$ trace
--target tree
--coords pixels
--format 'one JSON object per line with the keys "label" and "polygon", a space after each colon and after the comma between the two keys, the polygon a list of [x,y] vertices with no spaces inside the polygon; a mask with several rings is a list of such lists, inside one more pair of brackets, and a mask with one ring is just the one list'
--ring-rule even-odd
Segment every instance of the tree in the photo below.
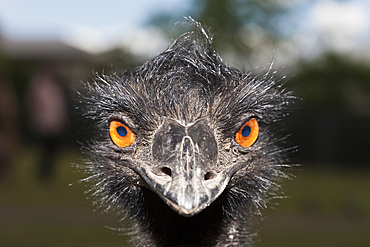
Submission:
{"label": "tree", "polygon": [[[252,55],[252,53],[261,46],[270,45],[278,40],[281,36],[278,25],[278,18],[282,16],[287,9],[280,1],[267,0],[193,0],[191,9],[186,13],[160,13],[152,17],[148,23],[162,28],[172,38],[176,36],[184,30],[178,29],[172,24],[181,19],[181,16],[190,16],[205,25],[211,28],[211,32],[215,33],[217,36],[213,43],[216,50],[220,52],[223,57],[232,56],[234,60],[244,60]],[[253,42],[250,40],[258,38],[260,42]]]}

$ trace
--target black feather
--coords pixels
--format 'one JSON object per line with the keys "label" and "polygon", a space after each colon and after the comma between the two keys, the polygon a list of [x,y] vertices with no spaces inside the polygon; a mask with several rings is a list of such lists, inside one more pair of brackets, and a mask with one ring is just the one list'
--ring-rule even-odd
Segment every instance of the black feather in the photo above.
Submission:
{"label": "black feather", "polygon": [[[281,169],[286,166],[286,154],[288,150],[279,147],[283,139],[274,135],[273,127],[283,119],[295,97],[280,84],[276,82],[270,70],[261,76],[255,76],[227,66],[213,48],[211,35],[195,21],[191,21],[195,29],[182,35],[171,44],[167,50],[140,66],[123,72],[111,75],[96,75],[93,82],[86,85],[87,93],[83,100],[86,107],[85,115],[95,120],[100,134],[89,148],[90,152],[90,160],[85,169],[92,175],[85,180],[92,183],[91,193],[100,205],[127,213],[136,226],[135,238],[139,246],[242,246],[252,244],[255,235],[251,226],[259,217],[260,209],[267,208],[270,198],[279,194],[279,181],[287,176]],[[151,146],[155,133],[168,117],[184,124],[193,123],[200,119],[206,119],[214,131],[218,144],[218,161],[213,168],[216,173],[236,162],[243,164],[218,199],[200,213],[192,217],[182,217],[167,206],[157,195],[147,188],[141,177],[132,169],[136,162],[148,162],[152,161]],[[135,145],[122,149],[113,144],[109,136],[109,121],[115,118],[121,119],[136,135]],[[256,143],[248,148],[243,148],[236,143],[234,137],[239,128],[251,117],[257,118],[260,124],[260,134]]]}

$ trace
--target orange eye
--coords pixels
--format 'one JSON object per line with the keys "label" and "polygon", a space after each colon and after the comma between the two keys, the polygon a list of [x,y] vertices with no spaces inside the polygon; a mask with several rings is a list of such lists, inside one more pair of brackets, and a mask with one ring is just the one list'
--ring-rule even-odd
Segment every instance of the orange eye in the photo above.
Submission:
{"label": "orange eye", "polygon": [[236,133],[235,140],[240,146],[244,148],[249,147],[255,142],[258,136],[259,130],[258,124],[256,119],[252,118],[254,119],[251,119],[242,126],[240,130]]}
{"label": "orange eye", "polygon": [[110,122],[110,136],[112,140],[117,146],[122,147],[127,147],[131,145],[135,140],[135,135],[126,125],[119,121],[115,120],[114,120]]}

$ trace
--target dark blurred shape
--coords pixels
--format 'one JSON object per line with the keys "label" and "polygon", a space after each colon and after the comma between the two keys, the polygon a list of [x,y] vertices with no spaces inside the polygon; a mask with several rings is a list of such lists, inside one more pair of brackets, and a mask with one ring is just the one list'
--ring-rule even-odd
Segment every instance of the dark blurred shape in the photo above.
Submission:
{"label": "dark blurred shape", "polygon": [[[36,152],[42,145],[42,160],[39,165],[39,174],[41,178],[50,179],[53,175],[55,156],[60,149],[79,149],[78,142],[82,142],[92,134],[89,127],[81,118],[81,112],[76,108],[78,99],[76,91],[83,91],[80,81],[89,81],[94,72],[107,71],[122,69],[140,63],[125,49],[115,49],[102,54],[96,54],[88,53],[59,41],[51,40],[10,40],[0,35],[0,68],[5,71],[8,81],[0,86],[8,88],[0,91],[2,114],[0,119],[2,126],[16,127],[18,131],[6,131],[7,136],[18,134],[19,139],[2,136],[3,129],[1,129],[1,160],[2,167],[9,167],[7,160],[20,160],[26,152],[5,151],[15,145],[3,138],[15,141],[17,139],[26,151],[30,146]],[[18,106],[17,111],[11,111],[18,114],[16,121],[9,117],[3,116],[5,109],[8,113],[13,106],[9,101],[12,94]],[[3,142],[8,142],[10,145],[3,145]],[[31,166],[33,166],[32,160],[28,160]],[[13,92],[5,93],[9,90]],[[6,98],[1,95],[6,94]]]}
{"label": "dark blurred shape", "polygon": [[18,104],[11,79],[9,77],[6,72],[1,71],[0,74],[0,179],[6,176],[11,171],[13,163],[14,156],[18,149],[20,144],[19,139],[19,129],[18,123],[19,117]]}
{"label": "dark blurred shape", "polygon": [[37,136],[39,141],[43,148],[42,159],[39,169],[39,175],[42,180],[49,179],[53,172],[55,161],[55,156],[59,146],[68,121],[65,93],[63,87],[55,74],[50,67],[43,67],[38,74],[35,75],[30,82],[28,100],[30,123]]}
{"label": "dark blurred shape", "polygon": [[92,59],[90,55],[82,51],[72,47],[62,42],[56,41],[36,40],[38,41],[22,41],[8,40],[4,38],[0,37],[1,44],[0,51],[5,55],[14,59],[18,60],[22,60],[29,59],[35,61],[43,60],[46,61],[62,61],[81,60],[85,60]]}
{"label": "dark blurred shape", "polygon": [[301,95],[303,99],[300,109],[293,117],[300,120],[292,122],[290,128],[294,133],[294,137],[301,148],[299,153],[300,159],[315,164],[324,165],[322,164],[360,166],[367,167],[370,161],[369,155],[367,151],[370,147],[370,70],[369,64],[354,61],[346,56],[332,53],[328,53],[312,61],[303,61],[298,63],[295,75],[288,83],[298,90],[294,90]]}

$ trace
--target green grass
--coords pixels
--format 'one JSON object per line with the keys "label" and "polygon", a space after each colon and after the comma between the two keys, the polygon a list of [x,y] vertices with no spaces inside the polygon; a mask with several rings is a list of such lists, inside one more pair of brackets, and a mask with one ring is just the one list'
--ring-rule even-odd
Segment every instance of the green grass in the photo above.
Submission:
{"label": "green grass", "polygon": [[80,246],[124,246],[127,241],[127,236],[120,236],[116,231],[108,230],[106,226],[116,227],[120,225],[114,215],[101,213],[100,211],[94,212],[95,208],[84,193],[86,189],[84,184],[75,182],[85,176],[81,173],[76,172],[70,163],[80,163],[79,159],[80,155],[78,152],[69,150],[60,152],[57,158],[56,173],[52,181],[42,182],[38,180],[36,174],[39,157],[37,149],[27,149],[20,153],[12,173],[9,177],[0,182],[0,246]]}
{"label": "green grass", "polygon": [[[72,150],[61,151],[58,156],[56,176],[48,183],[43,183],[37,180],[36,173],[36,168],[39,158],[37,149],[28,148],[18,154],[12,174],[7,178],[0,181],[0,246],[90,246],[130,246],[126,243],[129,238],[105,227],[116,227],[123,223],[118,222],[117,216],[96,211],[90,200],[86,199],[84,193],[85,187],[82,183],[70,184],[85,176],[80,173],[76,173],[70,163],[79,163],[80,152]],[[333,169],[309,169],[303,166],[301,171],[294,172],[296,178],[285,182],[285,194],[290,198],[273,200],[277,204],[274,210],[265,211],[266,218],[261,225],[259,247],[275,246],[310,246],[321,247],[370,246],[370,188],[370,171],[357,171]]]}
{"label": "green grass", "polygon": [[262,224],[262,229],[259,234],[262,240],[259,246],[273,246],[277,247],[282,246],[321,247],[370,246],[370,171],[357,171],[334,169],[310,169],[308,167],[303,167],[301,172],[295,172],[296,179],[286,182],[284,187],[286,195],[290,198],[281,201],[274,211],[267,212],[267,217]]}

